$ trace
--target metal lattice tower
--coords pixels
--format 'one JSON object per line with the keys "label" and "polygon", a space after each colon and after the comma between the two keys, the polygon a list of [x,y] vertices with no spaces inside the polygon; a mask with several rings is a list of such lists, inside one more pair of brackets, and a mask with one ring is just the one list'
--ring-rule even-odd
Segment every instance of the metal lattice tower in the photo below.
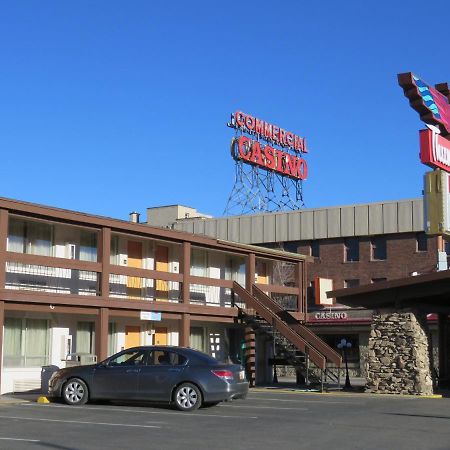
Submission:
{"label": "metal lattice tower", "polygon": [[[284,176],[274,171],[269,170],[249,164],[239,159],[235,161],[235,181],[224,211],[224,215],[237,215],[268,212],[273,212],[299,209],[304,206],[302,190],[302,180]],[[239,135],[239,131],[235,134]]]}

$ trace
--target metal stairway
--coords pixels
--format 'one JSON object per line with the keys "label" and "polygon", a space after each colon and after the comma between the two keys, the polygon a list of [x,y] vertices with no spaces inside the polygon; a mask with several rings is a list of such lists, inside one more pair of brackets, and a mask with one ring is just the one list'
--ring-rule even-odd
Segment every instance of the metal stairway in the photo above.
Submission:
{"label": "metal stairway", "polygon": [[302,324],[276,302],[255,285],[252,285],[252,294],[235,281],[232,289],[245,304],[245,307],[237,306],[241,320],[257,332],[274,342],[274,354],[280,356],[299,373],[303,376],[307,384],[318,384],[323,391],[325,383],[330,382],[340,384],[340,369],[342,365],[342,357],[310,330]]}

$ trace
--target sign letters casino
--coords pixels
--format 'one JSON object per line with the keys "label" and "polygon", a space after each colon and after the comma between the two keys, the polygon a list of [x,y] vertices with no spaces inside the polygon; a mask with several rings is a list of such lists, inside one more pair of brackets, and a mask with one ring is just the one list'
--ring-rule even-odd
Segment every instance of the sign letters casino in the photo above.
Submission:
{"label": "sign letters casino", "polygon": [[[242,161],[277,173],[284,176],[299,180],[305,180],[308,174],[307,163],[299,154],[308,152],[305,139],[291,132],[241,111],[237,111],[231,115],[231,120],[227,125],[242,132],[240,136],[233,138],[231,145],[231,153],[234,159]],[[260,139],[265,141],[266,145],[260,144]]]}

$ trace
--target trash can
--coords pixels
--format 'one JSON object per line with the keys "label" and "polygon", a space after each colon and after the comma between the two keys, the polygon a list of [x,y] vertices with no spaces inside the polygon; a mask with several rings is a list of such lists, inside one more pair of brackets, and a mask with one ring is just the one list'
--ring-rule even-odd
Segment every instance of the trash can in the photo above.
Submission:
{"label": "trash can", "polygon": [[41,393],[45,395],[49,394],[48,393],[48,384],[51,377],[53,373],[60,369],[59,368],[59,367],[55,365],[46,365],[48,366],[43,366],[41,370]]}

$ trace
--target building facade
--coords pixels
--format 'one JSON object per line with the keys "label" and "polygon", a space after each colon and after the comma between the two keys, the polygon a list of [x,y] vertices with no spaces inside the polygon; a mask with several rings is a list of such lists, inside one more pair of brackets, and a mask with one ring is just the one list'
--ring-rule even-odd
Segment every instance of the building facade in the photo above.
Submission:
{"label": "building facade", "polygon": [[[223,360],[242,361],[244,352],[245,362],[260,367],[257,375],[262,382],[269,372],[266,360],[255,360],[255,335],[241,324],[236,306],[241,300],[234,290],[235,283],[250,290],[254,285],[273,295],[294,299],[294,311],[304,319],[306,312],[306,261],[310,258],[299,255],[151,226],[0,198],[0,329],[1,393],[40,388],[42,367],[51,365],[64,368],[71,354],[89,355],[100,360],[122,349],[143,344],[162,344],[191,346]],[[276,274],[280,265],[289,268],[293,275],[287,283]]]}
{"label": "building facade", "polygon": [[[316,304],[315,281],[317,277],[333,280],[333,289],[352,287],[434,272],[447,268],[446,243],[440,236],[427,236],[424,231],[422,199],[413,199],[327,208],[309,209],[288,212],[238,216],[210,219],[195,219],[173,220],[170,224],[173,228],[187,232],[261,246],[281,249],[311,256],[315,261],[308,266],[307,284],[308,308],[308,325],[334,349],[343,337],[354,344],[348,354],[352,375],[365,376],[367,350],[372,311],[361,308],[351,308],[336,304],[330,307]],[[430,317],[430,327],[433,331],[434,318]]]}

